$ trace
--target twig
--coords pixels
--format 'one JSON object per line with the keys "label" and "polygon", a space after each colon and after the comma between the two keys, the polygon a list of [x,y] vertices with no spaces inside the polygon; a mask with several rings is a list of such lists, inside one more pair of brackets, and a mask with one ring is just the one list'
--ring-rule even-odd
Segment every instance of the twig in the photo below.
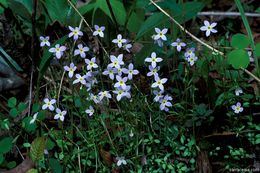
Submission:
{"label": "twig", "polygon": [[[201,16],[240,16],[242,15],[238,12],[219,12],[210,11],[206,12],[200,12],[196,15]],[[260,17],[260,13],[245,13],[245,16],[250,17]]]}
{"label": "twig", "polygon": [[247,69],[241,68],[243,71],[253,78],[260,83],[260,79],[249,71]]}
{"label": "twig", "polygon": [[163,13],[168,17],[169,17],[169,19],[177,25],[180,29],[191,37],[198,42],[211,50],[216,53],[223,56],[224,54],[224,53],[214,48],[201,40],[192,34],[188,31],[181,25],[172,17],[164,10],[152,0],[149,1],[154,5]]}

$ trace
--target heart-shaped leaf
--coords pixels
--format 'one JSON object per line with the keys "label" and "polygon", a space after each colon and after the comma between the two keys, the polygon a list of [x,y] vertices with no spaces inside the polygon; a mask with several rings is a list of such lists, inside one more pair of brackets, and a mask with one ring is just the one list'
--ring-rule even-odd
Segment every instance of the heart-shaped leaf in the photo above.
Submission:
{"label": "heart-shaped leaf", "polygon": [[237,49],[239,50],[234,50],[229,53],[228,56],[228,63],[232,65],[235,69],[244,68],[246,68],[249,64],[250,60],[249,62],[249,57],[246,51],[241,49]]}

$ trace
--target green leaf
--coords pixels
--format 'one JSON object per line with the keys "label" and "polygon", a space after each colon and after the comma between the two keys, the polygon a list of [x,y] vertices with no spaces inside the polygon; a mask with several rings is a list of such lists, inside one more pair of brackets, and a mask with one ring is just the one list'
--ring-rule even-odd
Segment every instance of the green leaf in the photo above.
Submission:
{"label": "green leaf", "polygon": [[50,167],[51,168],[53,173],[62,173],[62,168],[58,160],[53,158],[51,158],[49,159]]}
{"label": "green leaf", "polygon": [[27,173],[37,173],[39,172],[35,169],[31,169],[26,172]]}
{"label": "green leaf", "polygon": [[146,19],[146,20],[141,27],[138,33],[137,34],[136,39],[140,38],[141,37],[148,32],[152,30],[154,30],[155,27],[167,21],[168,21],[168,19],[163,13],[157,12],[158,13],[154,13],[153,15]]}
{"label": "green leaf", "polygon": [[44,151],[46,143],[46,138],[42,137],[38,137],[35,139],[34,140],[31,145],[30,152],[30,156],[31,158],[34,162],[39,161],[43,158],[44,154]]}
{"label": "green leaf", "polygon": [[8,3],[7,0],[0,0],[0,4],[2,4],[6,9],[8,7]]}
{"label": "green leaf", "polygon": [[7,137],[3,138],[0,142],[0,153],[4,154],[9,152],[11,150],[12,146],[12,140],[14,140],[10,137]]}
{"label": "green leaf", "polygon": [[258,7],[255,11],[255,12],[260,13],[260,7]]}
{"label": "green leaf", "polygon": [[76,107],[79,107],[77,108],[82,107],[82,103],[80,98],[78,97],[79,98],[75,98],[74,102]]}
{"label": "green leaf", "polygon": [[34,103],[36,104],[33,104],[32,109],[33,112],[38,112],[40,109],[40,105],[38,103]]}
{"label": "green leaf", "polygon": [[234,50],[229,53],[228,56],[228,63],[232,65],[235,69],[244,68],[246,68],[249,64],[250,63],[248,54],[245,50],[237,49],[239,50]]}
{"label": "green leaf", "polygon": [[260,57],[260,43],[258,43],[257,45],[256,43],[255,50],[254,52],[257,57]]}
{"label": "green leaf", "polygon": [[80,7],[78,8],[80,9],[78,9],[82,16],[83,15],[84,15],[94,9],[96,5],[95,3],[88,3],[90,4],[85,4]]}
{"label": "green leaf", "polygon": [[32,118],[33,117],[27,117],[23,119],[22,123],[22,127],[28,132],[34,132],[35,131],[37,126],[36,123],[34,123],[30,124],[30,122]]}
{"label": "green leaf", "polygon": [[17,99],[14,97],[13,97],[9,99],[8,102],[8,107],[13,108],[17,105]]}
{"label": "green leaf", "polygon": [[16,108],[12,108],[9,113],[10,116],[14,118],[17,117],[18,114],[18,110]]}
{"label": "green leaf", "polygon": [[62,1],[52,0],[46,0],[45,3],[46,8],[50,17],[52,20],[53,21],[57,20],[58,21],[59,21],[64,24],[65,23],[66,23],[67,18],[69,11],[69,7],[67,1],[63,0]]}
{"label": "green leaf", "polygon": [[129,18],[127,25],[127,29],[131,32],[138,32],[138,29],[139,31],[141,24],[142,26],[143,21],[139,15],[137,15],[134,11]]}
{"label": "green leaf", "polygon": [[4,59],[5,60],[7,64],[9,64],[13,67],[18,71],[23,71],[21,67],[17,64],[15,60],[14,60],[4,51],[2,47],[0,47],[0,54],[2,54]]}
{"label": "green leaf", "polygon": [[2,155],[0,152],[0,165],[3,163],[4,159],[3,153]]}
{"label": "green leaf", "polygon": [[124,7],[123,2],[119,0],[110,0],[110,1],[112,8],[113,12],[115,15],[115,17],[117,21],[120,25],[124,25],[125,24],[126,16],[126,11]]}
{"label": "green leaf", "polygon": [[26,110],[27,106],[25,103],[21,102],[18,104],[18,108],[19,112],[22,112]]}
{"label": "green leaf", "polygon": [[243,49],[248,47],[250,43],[250,41],[248,37],[246,35],[238,33],[239,34],[234,34],[236,35],[232,36],[231,42],[231,46],[235,48]]}
{"label": "green leaf", "polygon": [[0,15],[4,13],[4,7],[3,9],[0,5]]}
{"label": "green leaf", "polygon": [[46,145],[46,149],[48,150],[52,150],[55,146],[55,144],[52,140],[48,139]]}
{"label": "green leaf", "polygon": [[32,0],[15,0],[15,1],[20,3],[27,9],[30,14],[32,14]]}

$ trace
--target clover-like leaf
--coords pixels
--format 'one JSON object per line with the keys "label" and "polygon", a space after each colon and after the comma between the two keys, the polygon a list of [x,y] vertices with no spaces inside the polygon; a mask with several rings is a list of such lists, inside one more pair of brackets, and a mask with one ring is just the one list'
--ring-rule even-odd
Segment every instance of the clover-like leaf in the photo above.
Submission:
{"label": "clover-like leaf", "polygon": [[246,51],[241,49],[237,49],[239,50],[234,50],[229,53],[228,56],[228,63],[232,65],[235,69],[244,68],[246,68],[249,64],[250,60],[249,62],[249,57]]}
{"label": "clover-like leaf", "polygon": [[14,140],[10,137],[7,137],[3,138],[0,142],[0,153],[3,153],[4,154],[10,151],[12,147],[12,140]]}
{"label": "clover-like leaf", "polygon": [[250,43],[250,41],[248,37],[246,35],[238,33],[239,34],[235,34],[233,37],[232,35],[231,44],[232,47],[242,49],[248,47]]}

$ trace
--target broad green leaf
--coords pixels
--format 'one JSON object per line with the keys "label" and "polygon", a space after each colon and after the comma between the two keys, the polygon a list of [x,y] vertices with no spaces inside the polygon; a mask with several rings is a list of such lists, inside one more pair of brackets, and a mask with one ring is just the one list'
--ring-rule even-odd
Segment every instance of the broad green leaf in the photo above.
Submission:
{"label": "broad green leaf", "polygon": [[[110,3],[114,14],[117,21],[115,21],[121,25],[124,25],[125,23],[126,15],[126,11],[122,2],[123,1],[115,0],[110,0]],[[98,0],[96,3],[96,7],[99,8],[107,15],[111,18],[112,21],[113,19],[107,3],[106,0]]]}
{"label": "broad green leaf", "polygon": [[12,140],[14,140],[10,137],[6,137],[1,140],[0,141],[0,153],[4,153],[3,154],[7,153],[11,150],[12,146]]}
{"label": "broad green leaf", "polygon": [[10,116],[14,118],[18,116],[18,110],[16,108],[12,108],[9,113]]}
{"label": "broad green leaf", "polygon": [[141,18],[141,16],[138,16],[134,11],[129,18],[128,21],[127,25],[127,29],[131,32],[138,32],[138,29],[139,31],[141,24],[142,26],[143,20]]}
{"label": "broad green leaf", "polygon": [[228,63],[232,65],[235,69],[244,68],[246,68],[249,64],[249,58],[248,54],[245,50],[237,49],[239,50],[234,50],[229,53],[228,56]]}
{"label": "broad green leaf", "polygon": [[146,33],[152,30],[154,30],[155,27],[167,21],[168,21],[168,19],[163,13],[157,12],[158,13],[154,13],[153,15],[146,19],[146,20],[141,27],[138,33],[137,34],[136,39],[140,38],[141,37]]}
{"label": "broad green leaf", "polygon": [[22,112],[26,110],[27,106],[25,103],[22,102],[18,104],[18,108],[19,112]]}
{"label": "broad green leaf", "polygon": [[17,64],[15,60],[14,60],[4,51],[2,47],[0,47],[0,54],[2,54],[4,58],[5,58],[7,63],[11,65],[13,66],[11,67],[13,67],[18,71],[23,71],[21,67]]}
{"label": "broad green leaf", "polygon": [[8,7],[8,3],[7,0],[0,0],[0,4],[2,4],[6,9]]}
{"label": "broad green leaf", "polygon": [[0,6],[0,15],[4,13],[4,8]]}
{"label": "broad green leaf", "polygon": [[256,43],[255,50],[254,52],[257,57],[260,57],[260,43],[258,43],[257,45]]}
{"label": "broad green leaf", "polygon": [[117,21],[120,25],[124,25],[125,24],[126,16],[126,11],[124,7],[123,2],[120,0],[110,0],[110,1],[112,8],[113,12],[115,15],[115,17]]}
{"label": "broad green leaf", "polygon": [[53,173],[62,173],[62,168],[58,160],[53,158],[51,158],[49,159],[50,167]]}
{"label": "broad green leaf", "polygon": [[78,8],[80,9],[78,9],[82,16],[83,15],[84,15],[94,9],[96,5],[95,3],[90,3],[92,4],[88,3],[90,4],[85,4],[80,7]]}
{"label": "broad green leaf", "polygon": [[[15,0],[8,0],[9,4],[9,7],[15,15],[19,16],[24,20],[22,21],[27,21],[31,22],[31,14],[28,10],[22,3],[18,2]],[[18,9],[20,10],[17,10]]]}
{"label": "broad green leaf", "polygon": [[30,14],[32,14],[32,8],[33,4],[32,6],[32,0],[15,0],[15,1],[20,3],[27,9]]}
{"label": "broad green leaf", "polygon": [[248,37],[246,35],[238,33],[239,34],[234,34],[236,35],[232,36],[231,42],[231,46],[235,48],[243,49],[248,47],[250,43],[250,41]]}
{"label": "broad green leaf", "polygon": [[61,1],[55,0],[46,0],[45,3],[46,8],[50,17],[52,20],[53,21],[57,20],[58,21],[59,21],[64,24],[64,22],[65,24],[68,16],[69,11],[69,7],[67,1],[65,0],[59,0]]}
{"label": "broad green leaf", "polygon": [[8,101],[8,107],[13,108],[17,105],[17,99],[15,97],[11,97]]}
{"label": "broad green leaf", "polygon": [[34,140],[31,145],[30,152],[30,156],[31,158],[34,162],[39,161],[43,158],[44,154],[44,151],[46,143],[46,138],[42,137],[38,137],[35,139]]}
{"label": "broad green leaf", "polygon": [[31,132],[31,133],[35,131],[37,126],[36,127],[36,123],[34,123],[30,124],[30,122],[32,118],[33,117],[28,117],[24,118],[22,122],[22,126],[27,132]]}

